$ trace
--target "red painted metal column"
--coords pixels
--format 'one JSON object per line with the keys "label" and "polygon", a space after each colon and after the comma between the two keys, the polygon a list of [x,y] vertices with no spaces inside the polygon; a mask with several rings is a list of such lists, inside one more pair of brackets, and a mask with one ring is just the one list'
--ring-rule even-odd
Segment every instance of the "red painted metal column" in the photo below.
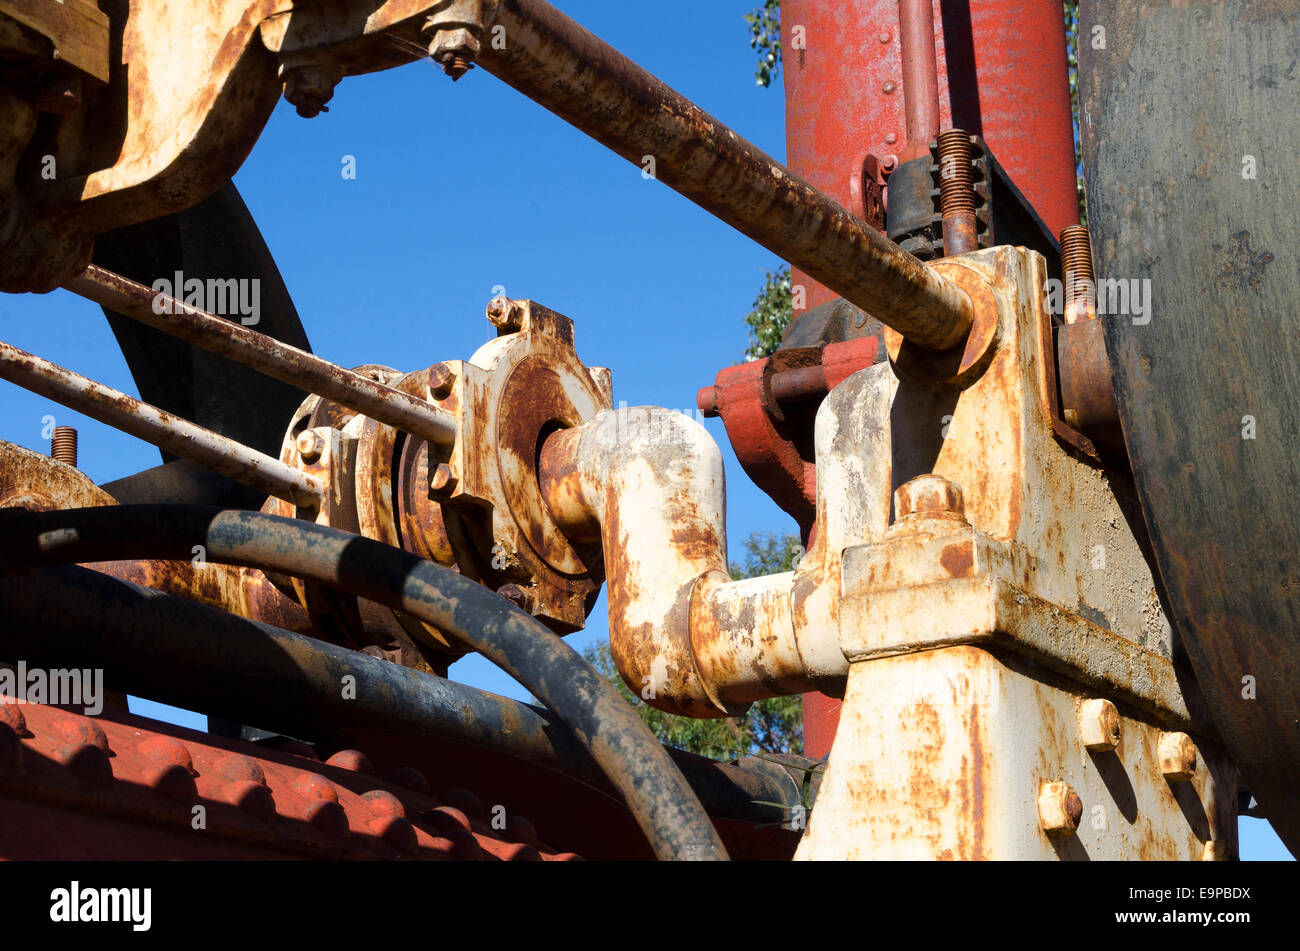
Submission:
{"label": "red painted metal column", "polygon": [[[940,129],[958,127],[982,137],[1054,234],[1078,219],[1063,10],[1059,0],[933,0]],[[783,0],[782,21],[787,117],[787,166],[858,215],[863,215],[863,164],[873,154],[886,170],[908,157],[905,77],[899,39],[901,29],[898,0]],[[805,748],[810,756],[828,753],[838,718],[838,703],[818,695],[805,696]],[[808,308],[833,299],[832,294],[797,271],[793,282],[805,286]],[[802,28],[802,43],[795,43],[795,28]]]}

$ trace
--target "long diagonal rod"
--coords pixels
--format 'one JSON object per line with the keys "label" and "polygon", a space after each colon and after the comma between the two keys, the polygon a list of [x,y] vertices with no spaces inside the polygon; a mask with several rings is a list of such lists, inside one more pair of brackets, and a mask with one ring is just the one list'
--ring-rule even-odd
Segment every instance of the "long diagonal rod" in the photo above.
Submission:
{"label": "long diagonal rod", "polygon": [[322,483],[310,475],[237,442],[6,343],[0,342],[0,377],[97,420],[256,489],[301,506],[317,505],[325,492]]}
{"label": "long diagonal rod", "polygon": [[655,177],[922,347],[941,350],[959,343],[969,331],[973,310],[967,295],[863,221],[543,0],[501,0],[492,28],[504,27],[504,49],[485,41],[478,62],[483,68],[630,161],[645,168],[652,158]]}
{"label": "long diagonal rod", "polygon": [[66,289],[125,316],[178,337],[310,393],[320,394],[353,410],[435,444],[450,445],[455,441],[457,428],[454,415],[441,408],[236,323],[208,313],[93,264],[84,273],[63,285]]}

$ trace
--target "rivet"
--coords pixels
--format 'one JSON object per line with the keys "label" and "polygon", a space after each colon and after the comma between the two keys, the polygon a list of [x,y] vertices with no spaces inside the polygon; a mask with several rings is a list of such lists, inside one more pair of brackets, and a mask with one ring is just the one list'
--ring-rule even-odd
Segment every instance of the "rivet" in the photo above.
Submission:
{"label": "rivet", "polygon": [[326,764],[354,772],[370,774],[375,774],[374,767],[362,752],[355,750],[344,750],[336,753],[326,761]]}
{"label": "rivet", "polygon": [[898,138],[896,133],[891,132],[885,135],[885,140],[886,144],[892,145],[896,143]]}
{"label": "rivet", "polygon": [[882,44],[887,44],[891,42],[893,38],[891,33],[887,31],[882,31],[879,35],[879,42]]}
{"label": "rivet", "polygon": [[6,725],[19,737],[29,736],[25,715],[17,704],[11,702],[7,700],[0,700],[0,724]]}
{"label": "rivet", "polygon": [[464,812],[454,807],[441,806],[422,815],[434,828],[444,832],[472,832],[471,822]]}
{"label": "rivet", "polygon": [[181,767],[191,777],[194,773],[192,757],[186,746],[176,739],[163,735],[153,735],[148,737],[139,744],[138,751],[153,764],[160,766],[175,765]]}
{"label": "rivet", "polygon": [[396,816],[385,816],[373,819],[368,823],[368,827],[373,834],[381,838],[394,848],[406,854],[415,854],[418,850],[418,838],[414,826],[404,818]]}
{"label": "rivet", "polygon": [[215,771],[226,779],[237,782],[246,781],[265,786],[267,782],[263,769],[257,761],[241,754],[229,753],[217,759],[214,765]]}
{"label": "rivet", "polygon": [[190,770],[178,763],[155,764],[145,770],[145,784],[169,798],[182,803],[190,803],[198,798],[196,785]]}
{"label": "rivet", "polygon": [[336,835],[345,835],[350,831],[348,818],[344,809],[338,802],[326,799],[317,799],[310,802],[303,807],[301,814],[301,818],[325,832]]}
{"label": "rivet", "polygon": [[538,850],[532,846],[524,843],[506,843],[500,853],[500,858],[504,861],[543,861],[542,857]]}
{"label": "rivet", "polygon": [[897,89],[896,84],[892,81],[886,81],[883,86],[883,90],[886,95],[891,94]]}
{"label": "rivet", "polygon": [[111,752],[107,738],[103,730],[97,723],[73,714],[65,714],[54,719],[53,732],[72,744],[92,744],[107,755]]}
{"label": "rivet", "polygon": [[276,809],[273,795],[267,786],[252,780],[237,780],[221,791],[219,799],[238,808],[242,811],[261,819],[270,819],[275,815]]}
{"label": "rivet", "polygon": [[303,773],[293,781],[292,788],[295,793],[307,799],[338,802],[338,794],[334,784],[324,777],[310,773]]}
{"label": "rivet", "polygon": [[540,848],[541,843],[535,827],[530,821],[521,816],[510,815],[507,819],[505,831],[507,836],[516,841]]}
{"label": "rivet", "polygon": [[360,797],[363,805],[372,816],[381,817],[400,817],[404,818],[406,814],[404,804],[393,794],[385,790],[374,790],[364,794]]}
{"label": "rivet", "polygon": [[479,797],[469,790],[463,789],[455,789],[439,795],[442,804],[458,809],[470,818],[486,818],[486,811]]}
{"label": "rivet", "polygon": [[389,781],[413,791],[431,795],[433,790],[427,779],[421,771],[413,767],[399,767],[389,776]]}
{"label": "rivet", "polygon": [[83,742],[63,745],[53,751],[53,759],[84,780],[101,785],[109,785],[113,780],[112,766],[107,755],[102,748],[92,743]]}

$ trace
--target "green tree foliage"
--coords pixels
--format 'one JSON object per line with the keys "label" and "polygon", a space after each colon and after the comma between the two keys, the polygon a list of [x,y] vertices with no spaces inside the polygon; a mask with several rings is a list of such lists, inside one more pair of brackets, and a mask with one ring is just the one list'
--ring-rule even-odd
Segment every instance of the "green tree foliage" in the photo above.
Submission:
{"label": "green tree foliage", "polygon": [[793,315],[793,301],[790,267],[783,266],[776,271],[766,273],[763,286],[746,320],[749,330],[749,345],[743,355],[746,362],[762,359],[769,356],[779,348],[783,334]]}
{"label": "green tree foliage", "polygon": [[[730,760],[757,753],[802,753],[803,745],[801,702],[798,696],[772,698],[753,704],[743,717],[707,720],[675,716],[650,707],[629,689],[616,669],[607,644],[599,644],[588,648],[583,655],[618,691],[663,744],[720,760]],[[803,551],[796,536],[778,536],[768,533],[754,533],[745,540],[746,558],[744,564],[731,566],[733,577],[754,577],[791,570]]]}
{"label": "green tree foliage", "polygon": [[780,0],[765,0],[762,6],[757,7],[750,13],[744,16],[744,20],[749,24],[751,48],[758,52],[759,56],[755,74],[757,85],[766,88],[779,73],[782,60],[782,48],[780,26]]}

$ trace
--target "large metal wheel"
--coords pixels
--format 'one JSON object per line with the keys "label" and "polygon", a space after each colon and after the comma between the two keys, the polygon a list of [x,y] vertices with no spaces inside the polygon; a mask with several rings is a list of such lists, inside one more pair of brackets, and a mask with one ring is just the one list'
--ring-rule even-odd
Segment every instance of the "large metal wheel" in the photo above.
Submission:
{"label": "large metal wheel", "polygon": [[1294,160],[1300,141],[1300,6],[1249,0],[1188,4],[1167,0],[1137,5],[1085,0],[1080,9],[1081,122],[1089,217],[1099,279],[1123,280],[1140,292],[1149,286],[1149,311],[1106,315],[1107,346],[1128,450],[1176,628],[1220,732],[1251,791],[1289,849],[1300,855],[1300,436],[1300,256],[1294,234],[1300,187]]}

